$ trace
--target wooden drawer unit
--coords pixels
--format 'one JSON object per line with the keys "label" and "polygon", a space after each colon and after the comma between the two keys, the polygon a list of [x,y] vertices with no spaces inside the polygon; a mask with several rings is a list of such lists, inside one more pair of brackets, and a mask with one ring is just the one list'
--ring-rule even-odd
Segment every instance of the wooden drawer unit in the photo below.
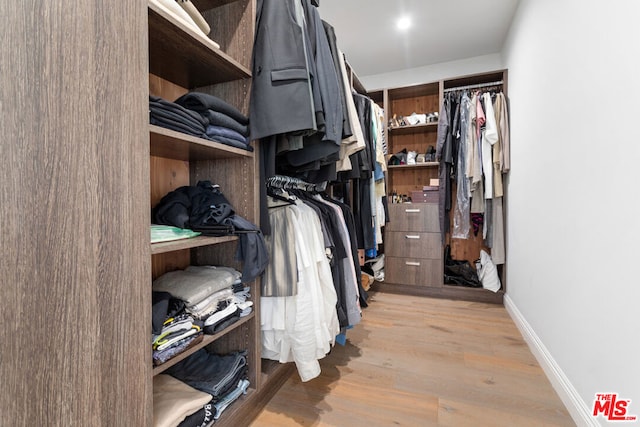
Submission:
{"label": "wooden drawer unit", "polygon": [[441,259],[408,258],[385,256],[385,282],[408,285],[439,287],[443,285],[443,265]]}
{"label": "wooden drawer unit", "polygon": [[440,243],[440,233],[420,233],[419,232],[387,232],[385,242],[385,250],[388,255],[406,258],[442,259],[442,247]]}
{"label": "wooden drawer unit", "polygon": [[430,232],[439,233],[438,209],[438,205],[434,204],[417,203],[415,204],[391,204],[388,206],[389,210],[389,221],[384,228],[388,231],[408,231],[420,233],[423,232]]}
{"label": "wooden drawer unit", "polygon": [[441,287],[443,283],[443,250],[439,229],[437,205],[417,203],[419,204],[389,204],[389,222],[385,227],[385,282],[396,284],[435,287]]}

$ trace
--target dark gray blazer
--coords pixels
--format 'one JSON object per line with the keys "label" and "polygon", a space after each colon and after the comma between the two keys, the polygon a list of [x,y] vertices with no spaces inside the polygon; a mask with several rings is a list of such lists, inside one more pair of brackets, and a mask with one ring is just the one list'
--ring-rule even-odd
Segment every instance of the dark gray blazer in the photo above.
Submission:
{"label": "dark gray blazer", "polygon": [[267,136],[290,132],[316,131],[315,111],[305,47],[307,35],[296,19],[296,0],[258,0],[257,5],[256,32],[254,44],[252,72],[253,76],[250,103],[250,129],[251,139],[259,139]]}
{"label": "dark gray blazer", "polygon": [[318,125],[318,130],[324,134],[321,140],[340,145],[342,138],[342,121],[343,113],[340,93],[344,91],[344,87],[340,85],[328,39],[317,8],[313,6],[310,0],[301,0],[304,7],[308,33],[312,48],[311,57],[315,67],[315,80],[318,84],[322,106],[323,118],[322,126]]}

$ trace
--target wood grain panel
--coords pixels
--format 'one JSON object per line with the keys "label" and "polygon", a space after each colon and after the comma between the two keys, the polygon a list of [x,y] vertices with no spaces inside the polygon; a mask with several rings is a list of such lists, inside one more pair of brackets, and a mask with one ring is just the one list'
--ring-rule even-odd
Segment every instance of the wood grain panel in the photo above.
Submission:
{"label": "wood grain panel", "polygon": [[239,0],[193,0],[193,3],[196,7],[201,13],[209,9],[215,8],[230,3],[232,3]]}
{"label": "wood grain panel", "polygon": [[0,425],[128,425],[145,426],[151,418],[150,354],[142,343],[148,342],[150,297],[146,285],[151,274],[148,243],[149,217],[147,106],[146,3],[83,2],[70,6],[61,2],[4,2],[0,5],[2,46],[0,50],[0,126],[4,140],[0,145],[3,176],[0,193],[2,262],[0,268],[2,287],[0,310],[3,319],[0,375],[3,385]]}
{"label": "wood grain panel", "polygon": [[396,98],[391,100],[391,110],[390,112],[392,118],[394,114],[400,116],[408,116],[415,112],[419,114],[426,114],[434,112],[439,112],[440,107],[438,95],[437,93],[432,95],[421,96],[406,98]]}
{"label": "wood grain panel", "polygon": [[389,222],[386,226],[386,231],[430,232],[439,232],[438,211],[438,206],[435,204],[418,203],[414,204],[389,204]]}
{"label": "wood grain panel", "polygon": [[414,258],[422,258],[442,260],[443,251],[441,241],[440,233],[395,232],[387,232],[384,239],[386,256]]}
{"label": "wood grain panel", "polygon": [[412,98],[416,97],[433,96],[438,96],[438,92],[439,88],[438,81],[433,83],[429,83],[388,89],[390,99]]}
{"label": "wood grain panel", "polygon": [[151,195],[150,200],[151,208],[156,206],[161,199],[169,192],[181,186],[190,185],[189,176],[189,163],[185,161],[170,159],[159,157],[151,156],[150,169]]}
{"label": "wood grain panel", "polygon": [[473,74],[452,78],[444,80],[443,85],[444,89],[468,85],[487,83],[503,80],[503,88],[506,95],[506,89],[507,69],[503,70],[498,70],[493,72]]}
{"label": "wood grain panel", "polygon": [[[408,151],[415,151],[419,154],[425,154],[429,146],[436,147],[437,133],[432,131],[426,132],[402,132],[402,131],[397,134],[392,131],[391,140],[393,148],[390,153],[394,154],[404,149]],[[434,129],[432,128],[424,128],[427,129]]]}
{"label": "wood grain panel", "polygon": [[163,274],[172,271],[184,269],[190,265],[190,261],[191,259],[189,250],[181,250],[168,253],[154,254],[152,257],[152,279],[155,280]]}
{"label": "wood grain panel", "polygon": [[385,283],[438,287],[443,285],[443,264],[442,260],[435,259],[413,258],[398,258],[389,256],[385,256]]}
{"label": "wood grain panel", "polygon": [[437,128],[438,126],[437,122],[432,122],[428,123],[421,123],[416,125],[412,125],[396,127],[389,127],[389,131],[393,136],[397,135],[406,134],[418,133],[431,132],[437,132]]}
{"label": "wood grain panel", "polygon": [[244,157],[254,157],[253,152],[238,148],[214,141],[189,135],[154,125],[150,125],[150,143],[151,155],[165,158],[188,161],[192,160],[218,159]]}
{"label": "wood grain panel", "polygon": [[210,180],[215,184],[219,184],[221,190],[225,196],[234,207],[237,213],[252,222],[257,221],[253,214],[256,207],[254,204],[254,175],[255,159],[226,159],[221,161],[211,162],[202,161],[192,162],[191,177],[191,181],[195,183],[201,180]]}
{"label": "wood grain panel", "polygon": [[211,29],[210,38],[216,41],[220,45],[222,50],[235,59],[240,64],[248,69],[251,69],[251,56],[253,47],[253,43],[255,20],[255,2],[248,0],[238,0],[204,12],[203,15],[210,25]]}
{"label": "wood grain panel", "polygon": [[149,94],[154,96],[158,96],[163,98],[172,102],[189,91],[187,89],[174,83],[164,79],[149,72]]}

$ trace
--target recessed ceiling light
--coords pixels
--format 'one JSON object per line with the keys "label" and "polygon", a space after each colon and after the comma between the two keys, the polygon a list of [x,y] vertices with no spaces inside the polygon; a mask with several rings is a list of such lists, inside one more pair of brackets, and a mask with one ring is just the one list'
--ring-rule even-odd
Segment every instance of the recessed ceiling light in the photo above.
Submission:
{"label": "recessed ceiling light", "polygon": [[411,27],[411,20],[409,16],[403,16],[398,19],[396,25],[398,29],[403,31],[406,30]]}

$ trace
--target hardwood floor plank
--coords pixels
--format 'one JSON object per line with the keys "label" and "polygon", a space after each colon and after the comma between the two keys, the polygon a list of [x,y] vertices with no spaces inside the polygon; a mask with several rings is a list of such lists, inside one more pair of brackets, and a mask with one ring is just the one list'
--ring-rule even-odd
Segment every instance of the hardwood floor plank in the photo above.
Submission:
{"label": "hardwood floor plank", "polygon": [[504,308],[498,305],[372,292],[369,307],[364,310],[362,323],[347,331],[347,342],[345,346],[336,345],[321,362],[322,374],[317,378],[304,384],[295,372],[254,421],[250,427],[297,426],[360,426],[367,427],[390,426],[488,426],[571,426],[575,425]]}

